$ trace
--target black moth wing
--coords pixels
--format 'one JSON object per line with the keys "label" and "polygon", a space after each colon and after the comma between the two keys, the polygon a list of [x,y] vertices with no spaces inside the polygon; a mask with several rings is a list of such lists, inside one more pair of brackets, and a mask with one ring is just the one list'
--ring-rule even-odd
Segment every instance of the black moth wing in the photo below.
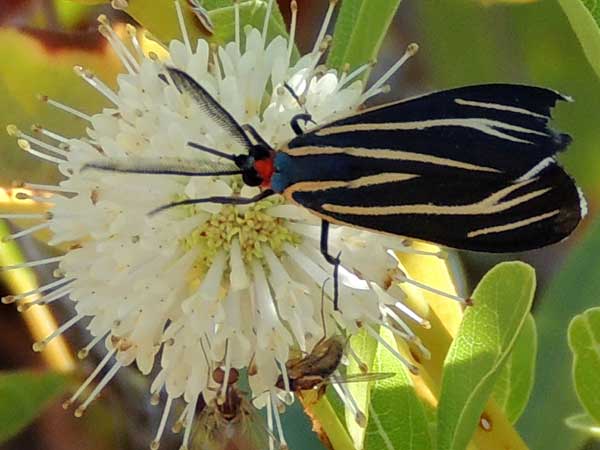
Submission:
{"label": "black moth wing", "polygon": [[325,125],[292,139],[281,151],[286,155],[280,159],[287,183],[284,195],[329,221],[387,233],[421,239],[456,248],[492,252],[522,251],[541,247],[561,240],[570,234],[585,213],[585,202],[573,180],[556,162],[555,155],[570,143],[570,136],[549,129],[550,111],[557,101],[569,99],[552,90],[518,85],[496,84],[464,87],[427,95],[370,109]]}

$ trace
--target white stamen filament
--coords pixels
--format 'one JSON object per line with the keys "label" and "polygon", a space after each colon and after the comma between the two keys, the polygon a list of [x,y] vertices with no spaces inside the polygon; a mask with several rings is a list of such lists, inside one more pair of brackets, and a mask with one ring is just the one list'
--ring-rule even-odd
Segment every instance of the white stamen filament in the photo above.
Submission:
{"label": "white stamen filament", "polygon": [[279,411],[278,406],[278,396],[272,393],[274,392],[270,392],[269,395],[270,399],[273,409],[275,418],[275,422],[278,436],[279,436],[280,445],[280,449],[284,449],[287,448],[287,445],[284,434]]}
{"label": "white stamen filament", "polygon": [[172,428],[172,432],[175,433],[179,433],[181,430],[185,425],[185,421],[189,411],[190,405],[189,403],[186,403],[182,411]]}
{"label": "white stamen filament", "polygon": [[241,42],[240,33],[241,29],[240,14],[240,9],[239,0],[234,0],[234,5],[235,27],[235,41],[238,55],[242,54],[241,53]]}
{"label": "white stamen filament", "polygon": [[192,50],[189,37],[188,31],[186,26],[182,9],[179,0],[175,0],[174,3],[175,8],[181,36],[184,42],[184,44],[188,52],[188,54],[192,54]]}
{"label": "white stamen filament", "polygon": [[121,363],[117,361],[111,368],[108,372],[101,380],[88,397],[75,411],[75,416],[80,417],[87,408],[91,402],[95,400],[99,394],[103,389],[112,379],[116,374],[121,367],[123,367]]}
{"label": "white stamen filament", "polygon": [[37,305],[44,305],[49,304],[62,298],[70,293],[73,289],[68,285],[64,287],[59,289],[58,289],[47,295],[39,298],[34,301],[20,302],[17,308],[17,312],[25,312],[30,308]]}
{"label": "white stamen filament", "polygon": [[129,37],[131,43],[136,53],[137,58],[133,58],[142,60],[144,58],[144,54],[138,39],[137,36],[137,30],[134,26],[130,24],[126,24],[126,31]]}
{"label": "white stamen filament", "polygon": [[140,67],[138,62],[117,34],[115,33],[106,16],[102,14],[98,18],[98,22],[100,22],[99,31],[108,41],[128,72],[132,74],[139,72]]}
{"label": "white stamen filament", "polygon": [[418,281],[412,279],[408,277],[403,273],[398,273],[394,275],[394,279],[400,283],[407,283],[426,291],[448,298],[456,301],[460,303],[465,305],[469,303],[468,299],[444,291],[427,285]]}
{"label": "white stamen filament", "polygon": [[91,86],[113,103],[118,106],[119,102],[119,97],[91,71],[82,67],[83,66],[75,65],[74,70],[75,74],[79,76],[84,80]]}
{"label": "white stamen filament", "polygon": [[45,220],[49,217],[45,214],[32,213],[30,214],[0,214],[0,219],[9,220],[17,220],[21,219],[30,220],[28,219],[35,220]]}
{"label": "white stamen filament", "polygon": [[397,325],[401,328],[408,338],[410,340],[414,339],[416,336],[410,327],[398,316],[394,310],[387,305],[386,305],[381,308],[384,315],[388,317]]}
{"label": "white stamen filament", "polygon": [[165,428],[169,413],[170,413],[173,397],[169,396],[168,395],[165,405],[154,441],[151,444],[151,450],[158,450],[161,438]]}
{"label": "white stamen filament", "polygon": [[363,373],[368,373],[369,369],[366,363],[364,363],[357,353],[354,350],[351,345],[347,345],[346,347],[346,351],[355,361],[358,366],[360,371]]}
{"label": "white stamen filament", "polygon": [[340,90],[351,83],[353,80],[357,78],[361,75],[373,65],[368,63],[369,64],[364,64],[353,71],[339,82],[338,90]]}
{"label": "white stamen filament", "polygon": [[62,405],[64,409],[68,409],[79,397],[90,384],[96,377],[100,372],[108,363],[114,354],[118,349],[114,348],[108,352],[92,372],[84,381],[79,387],[73,395],[66,401]]}
{"label": "white stamen filament", "polygon": [[267,409],[267,424],[269,432],[269,450],[274,450],[273,426],[273,406],[270,398],[271,394],[270,391],[267,395],[269,396],[269,400],[266,405]]}
{"label": "white stamen filament", "polygon": [[295,43],[295,38],[297,23],[298,9],[297,0],[292,0],[290,3],[291,16],[290,33],[289,37],[288,46],[287,60],[289,65],[293,51]]}
{"label": "white stamen filament", "polygon": [[291,404],[293,402],[294,398],[292,393],[291,392],[290,387],[289,378],[286,365],[282,362],[279,362],[279,365],[284,385],[285,397],[285,401],[287,404]]}
{"label": "white stamen filament", "polygon": [[30,267],[34,267],[47,264],[50,264],[61,261],[65,256],[57,256],[59,257],[54,257],[42,259],[14,265],[8,266],[0,267],[0,272],[13,270],[23,268]]}
{"label": "white stamen filament", "polygon": [[60,186],[54,185],[39,184],[29,183],[24,183],[23,187],[36,191],[41,191],[61,193],[66,193],[73,194],[77,193],[77,191],[64,188]]}
{"label": "white stamen filament", "polygon": [[35,196],[25,192],[17,192],[16,196],[15,197],[19,200],[33,200],[37,202],[46,203],[50,203],[50,197],[55,194],[50,193],[49,192],[47,197],[37,196]]}
{"label": "white stamen filament", "polygon": [[89,122],[91,122],[91,116],[84,113],[76,109],[52,99],[51,99],[44,95],[39,95],[38,99],[58,109]]}
{"label": "white stamen filament", "polygon": [[273,3],[273,0],[268,0],[266,14],[265,12],[265,17],[263,25],[262,36],[263,44],[263,48],[265,48],[267,36],[269,25],[269,21],[270,21]]}
{"label": "white stamen filament", "polygon": [[21,300],[35,294],[40,294],[61,285],[69,283],[75,280],[75,278],[63,278],[47,284],[38,288],[20,294],[9,296],[15,301]]}
{"label": "white stamen filament", "polygon": [[330,0],[326,14],[322,24],[317,38],[314,45],[313,49],[311,53],[319,53],[321,49],[321,45],[324,41],[327,30],[334,11],[337,0]]}
{"label": "white stamen filament", "polygon": [[364,327],[370,335],[378,341],[382,345],[395,357],[403,364],[408,368],[410,372],[414,374],[418,374],[418,368],[410,362],[404,357],[395,349],[384,339],[369,325],[365,323]]}
{"label": "white stamen filament", "polygon": [[2,238],[1,242],[9,242],[7,241],[18,239],[25,236],[29,235],[45,228],[49,227],[51,225],[46,222],[31,227],[10,235],[7,235]]}
{"label": "white stamen filament", "polygon": [[357,424],[362,427],[366,427],[366,417],[360,409],[357,404],[354,398],[344,383],[336,375],[332,375],[335,382],[332,384],[336,392],[344,404],[350,411],[354,417]]}
{"label": "white stamen filament", "polygon": [[33,132],[42,134],[43,135],[61,143],[62,144],[67,144],[70,140],[59,134],[47,129],[40,125],[34,125],[31,127]]}
{"label": "white stamen filament", "polygon": [[85,316],[78,314],[73,317],[64,323],[53,332],[42,340],[34,343],[32,347],[35,352],[39,352],[43,351],[46,347],[53,339],[62,334],[74,325]]}
{"label": "white stamen filament", "polygon": [[25,139],[21,138],[17,140],[18,146],[24,151],[33,155],[39,158],[56,164],[60,164],[66,161],[56,157],[39,151],[31,147],[30,143]]}
{"label": "white stamen filament", "polygon": [[224,365],[224,378],[222,383],[221,390],[219,397],[221,403],[225,401],[226,397],[226,393],[228,388],[230,375],[231,361],[231,351],[227,351],[229,343],[228,339],[226,342],[225,367]]}
{"label": "white stamen filament", "polygon": [[195,412],[199,396],[196,395],[189,404],[190,406],[188,411],[183,440],[181,449],[187,449],[191,434],[193,426],[194,416],[195,418]]}
{"label": "white stamen filament", "polygon": [[78,351],[77,356],[79,359],[83,359],[87,357],[92,348],[107,335],[110,331],[111,330],[108,330],[104,333],[99,334],[92,339],[87,345]]}
{"label": "white stamen filament", "polygon": [[412,42],[407,48],[405,52],[400,59],[387,70],[382,77],[379,78],[362,96],[363,100],[369,98],[373,96],[375,91],[381,88],[395,73],[404,65],[406,61],[416,54],[418,50],[418,45]]}

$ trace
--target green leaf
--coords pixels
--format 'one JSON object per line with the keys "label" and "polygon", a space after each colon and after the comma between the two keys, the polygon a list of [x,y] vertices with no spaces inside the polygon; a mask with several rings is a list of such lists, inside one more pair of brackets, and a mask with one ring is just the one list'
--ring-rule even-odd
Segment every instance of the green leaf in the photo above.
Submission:
{"label": "green leaf", "polygon": [[568,362],[571,356],[567,343],[566,333],[571,318],[581,311],[598,304],[600,288],[600,278],[598,274],[598,256],[600,252],[600,219],[593,224],[589,225],[587,235],[573,250],[540,300],[535,312],[535,316],[539,339],[539,348],[536,372],[536,381],[528,407],[519,422],[519,427],[532,449],[577,449],[586,437],[567,428],[564,423],[565,417],[578,412],[581,407],[573,389],[569,387],[572,377],[571,366]]}
{"label": "green leaf", "polygon": [[446,357],[444,368],[438,412],[438,448],[449,450],[464,450],[471,438],[486,404],[491,394],[501,368],[511,351],[530,310],[535,289],[535,272],[530,266],[519,262],[510,262],[497,265],[484,276],[473,294],[474,305],[466,310],[463,321]]}
{"label": "green leaf", "polygon": [[67,386],[67,379],[62,375],[49,372],[45,373],[23,372],[5,372],[0,375],[0,443],[5,441],[14,436],[34,420],[50,402],[63,392]]}
{"label": "green leaf", "polygon": [[[391,22],[399,5],[401,0],[344,0],[339,13],[328,58],[328,66],[340,69],[347,63],[353,69],[376,59]],[[370,71],[366,71],[362,78],[366,80]]]}
{"label": "green leaf", "polygon": [[596,423],[600,424],[600,311],[600,307],[589,309],[583,313],[574,317],[570,324],[568,331],[568,340],[570,348],[573,353],[573,379],[576,392],[578,397],[586,412]]}
{"label": "green leaf", "polygon": [[[404,365],[383,346],[379,344],[374,364],[372,368],[372,372],[388,372],[395,373],[394,377],[376,381],[371,384],[371,398],[369,410],[369,421],[365,436],[363,449],[368,450],[379,450],[389,448],[397,450],[428,450],[432,448],[425,408],[417,396],[411,379]],[[381,335],[392,347],[396,347],[396,343],[391,332],[382,328]]]}
{"label": "green leaf", "polygon": [[582,432],[598,439],[600,439],[600,425],[592,419],[589,415],[585,414],[579,414],[570,417],[565,420],[566,425],[570,428]]}
{"label": "green leaf", "polygon": [[526,406],[534,384],[535,366],[537,351],[537,334],[534,318],[529,314],[506,361],[501,369],[494,387],[493,396],[499,406],[504,412],[509,421],[514,424],[522,414]]}
{"label": "green leaf", "polygon": [[25,132],[30,132],[29,127],[37,123],[69,138],[85,135],[85,127],[90,124],[60,111],[37,99],[37,94],[44,94],[54,99],[72,106],[88,114],[99,112],[108,103],[103,97],[73,72],[73,65],[79,64],[94,71],[98,76],[112,86],[116,85],[116,74],[121,66],[103,38],[95,34],[82,35],[76,40],[65,34],[49,32],[37,34],[9,28],[0,28],[0,98],[3,104],[0,113],[0,186],[9,187],[12,180],[26,180],[33,183],[53,183],[61,178],[55,165],[34,157],[19,149],[15,138],[6,134],[6,125],[15,124]]}
{"label": "green leaf", "polygon": [[600,77],[600,6],[596,0],[588,0],[584,1],[578,0],[558,0],[568,18],[583,48],[586,57],[598,76]]}
{"label": "green leaf", "polygon": [[[130,2],[126,12],[144,26],[155,36],[163,42],[167,43],[174,39],[182,39],[173,0],[155,0],[151,2]],[[204,6],[208,11],[214,26],[214,34],[209,37],[189,8],[183,8],[184,18],[193,48],[195,40],[201,37],[217,44],[221,44],[233,41],[235,37],[235,22],[234,9],[231,0],[213,0],[205,2]],[[240,22],[242,26],[250,25],[262,31],[267,5],[266,0],[247,0],[240,2]],[[286,27],[276,2],[274,2],[268,25],[267,42],[277,35],[287,36]]]}

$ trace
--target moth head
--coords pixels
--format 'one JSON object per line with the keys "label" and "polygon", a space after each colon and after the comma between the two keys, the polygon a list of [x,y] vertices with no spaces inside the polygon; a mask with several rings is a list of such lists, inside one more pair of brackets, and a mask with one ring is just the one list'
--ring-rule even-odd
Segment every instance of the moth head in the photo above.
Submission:
{"label": "moth head", "polygon": [[249,186],[254,186],[269,187],[272,175],[274,171],[274,151],[268,147],[261,144],[252,145],[248,155],[235,155],[234,160],[235,164],[243,171],[242,178],[245,184]]}

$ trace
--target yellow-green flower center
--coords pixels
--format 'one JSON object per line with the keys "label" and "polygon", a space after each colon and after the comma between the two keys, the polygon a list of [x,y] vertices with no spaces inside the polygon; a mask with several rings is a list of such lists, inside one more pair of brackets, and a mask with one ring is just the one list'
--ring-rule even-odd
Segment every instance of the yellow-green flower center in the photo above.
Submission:
{"label": "yellow-green flower center", "polygon": [[225,205],[219,213],[215,214],[185,238],[183,244],[188,249],[200,247],[200,255],[195,268],[199,273],[205,273],[210,266],[215,255],[222,250],[229,251],[234,237],[239,240],[243,260],[248,264],[253,258],[264,259],[263,246],[268,246],[278,256],[282,253],[285,244],[297,245],[301,243],[301,238],[299,234],[292,231],[285,226],[285,220],[268,214],[266,210],[283,202],[282,198],[278,198],[260,201],[244,209],[230,205]]}

